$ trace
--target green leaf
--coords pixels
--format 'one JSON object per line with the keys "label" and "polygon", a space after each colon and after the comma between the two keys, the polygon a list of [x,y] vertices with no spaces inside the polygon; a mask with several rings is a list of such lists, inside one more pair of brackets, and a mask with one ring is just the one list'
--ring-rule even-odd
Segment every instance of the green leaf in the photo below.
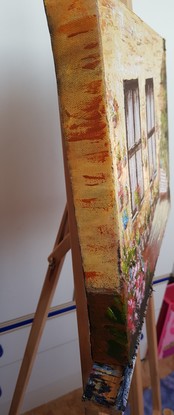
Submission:
{"label": "green leaf", "polygon": [[106,312],[107,317],[111,320],[117,322],[117,318],[115,314],[112,309],[113,308],[108,307],[107,311]]}

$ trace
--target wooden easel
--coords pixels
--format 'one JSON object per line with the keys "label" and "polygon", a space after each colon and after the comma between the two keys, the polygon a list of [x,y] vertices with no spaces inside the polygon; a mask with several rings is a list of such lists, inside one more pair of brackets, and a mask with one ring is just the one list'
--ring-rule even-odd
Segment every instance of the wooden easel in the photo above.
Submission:
{"label": "wooden easel", "polygon": [[[92,365],[89,331],[88,315],[82,263],[76,223],[70,179],[68,170],[64,140],[62,140],[67,198],[67,205],[64,212],[52,253],[48,258],[49,263],[48,268],[33,322],[18,378],[10,409],[9,415],[19,415],[21,405],[30,376],[40,341],[46,322],[47,317],[59,278],[66,253],[71,249],[72,255],[73,268],[77,314],[81,363],[83,385],[86,384]],[[153,296],[149,300],[146,322],[149,351],[150,370],[152,383],[153,397],[153,415],[161,415],[161,409],[160,388],[158,371],[157,352],[157,345],[155,324]],[[142,385],[140,356],[138,352],[130,393],[130,397],[131,411],[132,415],[144,415],[143,402],[143,390]],[[101,414],[99,415],[110,414],[121,415],[122,412],[109,409],[101,409],[90,403],[84,409],[85,415]],[[131,9],[132,9],[132,0],[121,0]]]}

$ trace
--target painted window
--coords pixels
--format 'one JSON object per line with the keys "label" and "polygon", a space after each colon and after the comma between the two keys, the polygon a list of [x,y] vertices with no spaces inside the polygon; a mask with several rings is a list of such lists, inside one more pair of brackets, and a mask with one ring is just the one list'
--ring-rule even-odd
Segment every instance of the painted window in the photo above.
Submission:
{"label": "painted window", "polygon": [[148,148],[149,168],[149,174],[150,180],[151,182],[154,178],[156,174],[157,167],[156,162],[156,148],[155,127],[155,121],[154,100],[154,93],[153,78],[149,78],[151,79],[146,79],[145,87],[146,97],[146,114],[147,130]]}
{"label": "painted window", "polygon": [[125,80],[124,83],[125,114],[126,127],[127,145],[128,154],[129,168],[130,187],[131,195],[132,215],[134,216],[139,209],[144,193],[143,173],[142,158],[142,148],[141,135],[140,112],[140,107],[139,92],[138,79],[133,80]]}

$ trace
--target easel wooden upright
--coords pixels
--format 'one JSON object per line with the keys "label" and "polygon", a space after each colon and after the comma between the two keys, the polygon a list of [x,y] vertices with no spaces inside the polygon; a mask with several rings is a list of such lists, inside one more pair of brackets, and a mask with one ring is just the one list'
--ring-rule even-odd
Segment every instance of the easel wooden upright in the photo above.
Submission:
{"label": "easel wooden upright", "polygon": [[[77,315],[82,375],[83,384],[86,384],[92,365],[89,331],[88,315],[83,271],[75,217],[72,193],[70,179],[67,165],[66,154],[64,146],[64,140],[62,140],[64,159],[65,180],[66,182],[67,202],[52,253],[48,258],[49,263],[48,268],[33,322],[21,367],[12,401],[9,415],[19,415],[21,405],[33,366],[39,344],[44,328],[53,297],[59,278],[66,253],[71,249],[72,255]],[[153,415],[161,415],[161,409],[160,388],[158,371],[157,352],[157,344],[155,326],[154,308],[153,297],[150,297],[146,319],[147,334],[149,349],[149,357],[153,396]],[[140,356],[138,352],[131,388],[130,397],[131,411],[132,415],[143,415],[143,392],[141,376],[141,369]],[[83,409],[86,415],[101,414],[122,414],[122,412],[116,411],[109,409],[108,410],[99,408],[94,405],[90,405]],[[131,10],[132,4],[131,0],[122,0]]]}

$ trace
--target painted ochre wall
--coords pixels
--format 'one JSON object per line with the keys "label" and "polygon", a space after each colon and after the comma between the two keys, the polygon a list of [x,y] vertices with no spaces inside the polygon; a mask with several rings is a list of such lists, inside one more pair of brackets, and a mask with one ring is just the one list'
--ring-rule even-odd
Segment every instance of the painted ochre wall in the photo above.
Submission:
{"label": "painted ochre wall", "polygon": [[[132,233],[135,228],[141,232],[141,238],[146,230],[145,224],[147,211],[151,209],[154,197],[153,193],[159,193],[160,169],[160,139],[164,134],[161,124],[161,111],[165,111],[164,92],[165,85],[161,86],[162,80],[161,74],[165,67],[165,46],[162,39],[146,25],[141,22],[135,15],[125,14],[125,7],[120,5],[118,14],[111,7],[107,9],[107,2],[101,1],[99,6],[101,25],[104,71],[106,86],[106,96],[108,103],[107,107],[113,160],[113,165],[115,176],[116,198],[118,206],[119,236],[121,243],[121,250],[124,242],[128,248],[133,237]],[[117,160],[118,151],[120,150],[123,163],[123,152],[126,147],[127,149],[126,136],[124,90],[123,81],[132,79],[137,79],[139,88],[140,112],[140,121],[142,148],[144,195],[142,205],[138,212],[137,219],[132,218],[131,204],[130,183],[128,165],[128,161],[126,158],[126,166],[122,168],[122,175],[118,179]],[[157,161],[157,175],[153,183],[150,186],[147,133],[146,101],[145,84],[145,80],[153,77],[154,87],[155,121],[155,130]],[[123,206],[119,215],[119,186],[123,185],[124,199]],[[128,215],[129,221],[127,227],[126,232],[123,231],[123,213],[124,209],[128,209]],[[113,123],[112,101],[116,100],[118,106],[116,123]],[[125,198],[126,188],[129,188],[129,201]]]}

